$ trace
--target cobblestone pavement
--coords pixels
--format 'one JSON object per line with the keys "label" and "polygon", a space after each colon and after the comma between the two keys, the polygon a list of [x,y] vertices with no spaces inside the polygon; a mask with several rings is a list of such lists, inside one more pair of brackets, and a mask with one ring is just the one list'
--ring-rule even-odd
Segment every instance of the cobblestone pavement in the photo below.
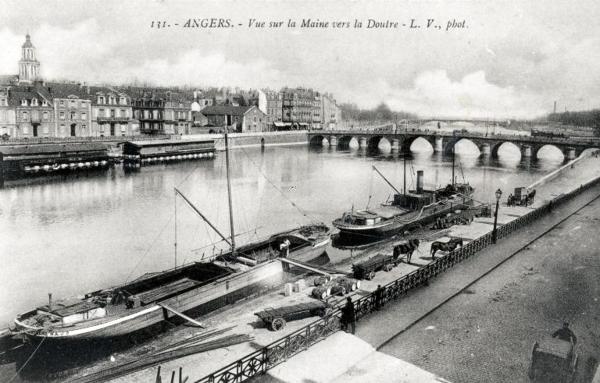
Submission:
{"label": "cobblestone pavement", "polygon": [[600,220],[600,200],[596,200],[552,230],[469,288],[387,343],[379,350],[405,360],[454,382],[528,382],[527,371],[533,343],[560,327],[563,320],[567,320],[578,337],[580,357],[578,382],[589,382],[600,355],[600,278],[600,256],[597,250],[600,244],[597,227]]}

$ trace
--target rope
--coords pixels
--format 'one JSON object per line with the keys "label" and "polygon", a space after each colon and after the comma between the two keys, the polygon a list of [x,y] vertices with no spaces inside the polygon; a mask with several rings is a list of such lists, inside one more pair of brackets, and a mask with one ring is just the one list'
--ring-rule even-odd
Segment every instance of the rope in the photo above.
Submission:
{"label": "rope", "polygon": [[10,379],[8,383],[12,382],[22,371],[30,361],[36,353],[41,346],[44,341],[45,341],[46,337],[43,337],[42,339],[35,349],[32,353],[24,363],[18,370],[14,376]]}
{"label": "rope", "polygon": [[373,179],[373,174],[374,170],[372,170],[370,174],[370,177],[369,192],[367,204],[365,209],[368,209],[369,207],[370,202],[372,197]]}
{"label": "rope", "polygon": [[271,185],[276,190],[303,216],[311,219],[316,222],[319,222],[319,220],[312,216],[298,206],[295,202],[285,195],[285,193],[267,177],[261,169],[257,166],[255,161],[251,158],[243,147],[239,147],[243,152],[251,163],[257,168],[259,172]]}

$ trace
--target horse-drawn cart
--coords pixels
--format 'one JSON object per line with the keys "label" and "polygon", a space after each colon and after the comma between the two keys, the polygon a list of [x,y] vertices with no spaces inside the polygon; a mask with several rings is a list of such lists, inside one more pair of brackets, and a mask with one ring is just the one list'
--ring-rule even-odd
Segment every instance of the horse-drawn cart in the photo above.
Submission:
{"label": "horse-drawn cart", "polygon": [[557,382],[566,383],[575,381],[578,361],[578,356],[573,343],[557,338],[553,338],[547,337],[535,343],[532,350],[532,357],[528,372],[529,378],[534,382]]}
{"label": "horse-drawn cart", "polygon": [[255,313],[271,330],[276,331],[282,330],[285,326],[287,321],[298,320],[313,316],[318,316],[323,317],[329,313],[330,306],[324,302],[320,301],[315,301],[276,308],[267,308],[262,311]]}
{"label": "horse-drawn cart", "polygon": [[359,263],[353,265],[354,278],[359,279],[365,279],[370,280],[374,278],[375,272],[380,270],[389,271],[401,261],[401,257],[394,258],[394,256],[390,254],[384,254],[380,253],[371,258]]}

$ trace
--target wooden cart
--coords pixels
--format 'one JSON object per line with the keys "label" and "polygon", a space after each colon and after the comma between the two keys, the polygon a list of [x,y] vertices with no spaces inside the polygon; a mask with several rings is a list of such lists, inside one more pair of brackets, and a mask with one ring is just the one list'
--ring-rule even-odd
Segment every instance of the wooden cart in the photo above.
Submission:
{"label": "wooden cart", "polygon": [[380,270],[389,271],[401,261],[400,257],[394,259],[393,255],[389,254],[378,254],[373,257],[360,263],[353,265],[354,278],[359,279],[365,279],[370,280],[374,278],[375,272]]}
{"label": "wooden cart", "polygon": [[320,301],[316,301],[275,308],[267,308],[262,311],[255,313],[271,330],[276,331],[282,330],[285,326],[287,321],[298,320],[313,316],[320,316],[322,317],[328,314],[329,305]]}
{"label": "wooden cart", "polygon": [[555,338],[548,337],[534,343],[531,360],[528,372],[529,378],[534,382],[558,382],[569,383],[575,381],[578,362],[578,354],[574,346],[571,342]]}

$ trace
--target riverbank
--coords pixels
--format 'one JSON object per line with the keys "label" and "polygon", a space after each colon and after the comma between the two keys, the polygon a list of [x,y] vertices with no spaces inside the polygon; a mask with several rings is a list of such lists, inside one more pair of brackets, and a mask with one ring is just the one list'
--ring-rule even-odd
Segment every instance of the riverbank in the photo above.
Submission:
{"label": "riverbank", "polygon": [[[308,140],[307,131],[303,130],[297,131],[267,132],[229,133],[229,143],[231,148],[243,148],[271,146],[292,145],[308,145]],[[216,150],[225,150],[224,134],[203,134],[201,135],[191,135],[181,136],[181,140],[214,140]]]}

